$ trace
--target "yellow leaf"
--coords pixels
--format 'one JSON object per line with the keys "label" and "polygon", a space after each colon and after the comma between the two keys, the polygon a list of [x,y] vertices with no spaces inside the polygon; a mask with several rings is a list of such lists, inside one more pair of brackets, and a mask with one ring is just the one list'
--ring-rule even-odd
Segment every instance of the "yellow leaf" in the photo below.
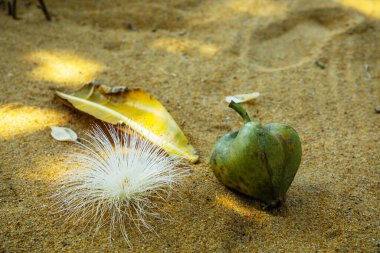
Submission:
{"label": "yellow leaf", "polygon": [[79,90],[71,94],[67,94],[56,91],[57,96],[62,99],[64,104],[71,106],[81,111],[89,114],[103,121],[114,124],[123,122],[131,128],[157,145],[161,147],[170,154],[180,156],[191,162],[196,162],[198,159],[196,152],[172,117],[162,104],[142,89],[128,89],[122,86],[114,87],[109,87],[105,85],[90,83],[84,86]]}

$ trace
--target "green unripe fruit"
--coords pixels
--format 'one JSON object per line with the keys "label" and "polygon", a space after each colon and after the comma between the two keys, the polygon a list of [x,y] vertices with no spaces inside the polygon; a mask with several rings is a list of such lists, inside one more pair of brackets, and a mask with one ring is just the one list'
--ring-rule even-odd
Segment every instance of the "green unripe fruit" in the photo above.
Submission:
{"label": "green unripe fruit", "polygon": [[297,132],[291,127],[285,124],[273,123],[264,125],[250,121],[249,117],[242,107],[232,101],[229,106],[234,109],[245,119],[245,123],[239,131],[232,132],[219,139],[215,145],[211,157],[211,167],[218,180],[228,187],[266,203],[266,205],[274,206],[281,202],[285,201],[285,195],[293,180],[300,165],[302,153],[301,143]]}

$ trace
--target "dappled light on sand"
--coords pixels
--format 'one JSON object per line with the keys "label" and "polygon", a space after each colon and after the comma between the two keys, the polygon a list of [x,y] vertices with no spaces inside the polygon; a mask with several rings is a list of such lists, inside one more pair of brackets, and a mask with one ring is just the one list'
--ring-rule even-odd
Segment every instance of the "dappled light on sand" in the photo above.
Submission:
{"label": "dappled light on sand", "polygon": [[258,0],[254,1],[234,0],[236,1],[231,1],[227,3],[226,7],[233,11],[238,12],[246,13],[251,15],[254,16],[262,16],[260,17],[270,16],[274,14],[277,14],[284,13],[286,10],[283,5],[269,1]]}
{"label": "dappled light on sand", "polygon": [[243,201],[236,199],[239,197],[228,195],[226,194],[216,199],[217,204],[222,206],[227,209],[232,211],[246,218],[256,220],[265,221],[270,219],[270,216],[265,213],[265,212],[258,209],[253,206],[248,205],[247,203],[243,203]]}
{"label": "dappled light on sand", "polygon": [[355,9],[370,17],[376,18],[380,18],[380,1],[378,0],[337,0],[342,4]]}
{"label": "dappled light on sand", "polygon": [[199,53],[203,56],[208,57],[213,57],[218,51],[218,47],[212,44],[208,44],[204,43],[194,40],[185,39],[169,38],[161,38],[153,41],[151,45],[152,48],[157,49],[166,50],[167,52],[174,53],[189,53],[193,51],[197,51]]}
{"label": "dappled light on sand", "polygon": [[21,134],[25,134],[47,128],[48,125],[61,125],[66,123],[68,119],[68,115],[62,115],[62,113],[52,109],[43,109],[33,106],[25,106],[14,104],[8,104],[0,107],[0,140],[5,140],[10,139],[16,136]]}
{"label": "dappled light on sand", "polygon": [[261,17],[267,17],[282,16],[286,14],[288,10],[286,4],[280,1],[266,0],[254,0],[250,1],[240,0],[231,0],[227,1],[217,1],[210,3],[205,4],[200,7],[202,7],[201,16],[197,18],[193,18],[190,22],[193,24],[203,24],[216,22],[218,23],[236,19],[238,19],[244,16]]}
{"label": "dappled light on sand", "polygon": [[74,143],[65,143],[61,142],[61,143],[57,145],[67,145],[67,152],[60,153],[56,153],[53,155],[42,156],[38,156],[33,159],[33,169],[28,170],[18,174],[17,177],[23,180],[34,181],[38,181],[42,180],[50,183],[55,184],[59,178],[61,178],[69,170],[75,169],[66,165],[66,160],[70,150],[74,147]]}
{"label": "dappled light on sand", "polygon": [[39,51],[27,55],[27,59],[33,62],[37,63],[38,66],[30,73],[33,79],[39,81],[39,80],[55,82],[56,83],[70,83],[75,84],[88,82],[94,79],[96,74],[100,72],[105,69],[104,65],[98,63],[91,60],[85,59],[74,54],[68,52],[50,51]]}

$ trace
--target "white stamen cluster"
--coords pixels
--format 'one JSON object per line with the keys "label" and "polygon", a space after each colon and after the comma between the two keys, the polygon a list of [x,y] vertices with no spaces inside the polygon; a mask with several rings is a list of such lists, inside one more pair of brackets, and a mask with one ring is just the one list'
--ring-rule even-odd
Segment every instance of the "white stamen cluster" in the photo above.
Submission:
{"label": "white stamen cluster", "polygon": [[129,244],[129,240],[126,228],[127,224],[133,224],[139,227],[142,225],[151,229],[146,217],[159,217],[159,214],[154,211],[157,207],[155,203],[156,199],[166,200],[172,189],[187,173],[179,168],[181,159],[169,155],[161,149],[147,140],[140,137],[130,131],[121,131],[111,126],[104,126],[105,130],[96,125],[87,135],[87,140],[81,140],[78,144],[78,151],[69,155],[68,163],[69,167],[74,169],[66,173],[59,181],[57,193],[53,196],[59,204],[59,211],[63,212],[70,219],[83,222],[97,233],[100,228],[106,225],[110,225],[110,232],[114,231],[116,225]]}

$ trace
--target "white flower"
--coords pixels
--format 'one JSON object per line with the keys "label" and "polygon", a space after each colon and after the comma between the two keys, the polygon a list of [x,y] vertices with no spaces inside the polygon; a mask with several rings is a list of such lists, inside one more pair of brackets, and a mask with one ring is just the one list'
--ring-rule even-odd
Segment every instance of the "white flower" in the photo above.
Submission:
{"label": "white flower", "polygon": [[129,244],[129,240],[126,228],[126,224],[142,225],[151,229],[146,219],[149,216],[160,216],[153,210],[156,206],[155,200],[159,199],[164,200],[169,196],[173,186],[180,182],[187,172],[179,168],[181,158],[171,156],[155,145],[130,131],[120,131],[111,126],[106,126],[104,132],[101,127],[97,126],[87,133],[88,139],[78,143],[78,151],[68,156],[69,167],[75,169],[66,173],[59,181],[57,193],[53,196],[59,204],[59,211],[67,215],[67,219],[73,219],[79,222],[84,221],[91,229],[95,229],[95,233],[105,225],[109,225],[111,232],[118,226],[125,239]]}

